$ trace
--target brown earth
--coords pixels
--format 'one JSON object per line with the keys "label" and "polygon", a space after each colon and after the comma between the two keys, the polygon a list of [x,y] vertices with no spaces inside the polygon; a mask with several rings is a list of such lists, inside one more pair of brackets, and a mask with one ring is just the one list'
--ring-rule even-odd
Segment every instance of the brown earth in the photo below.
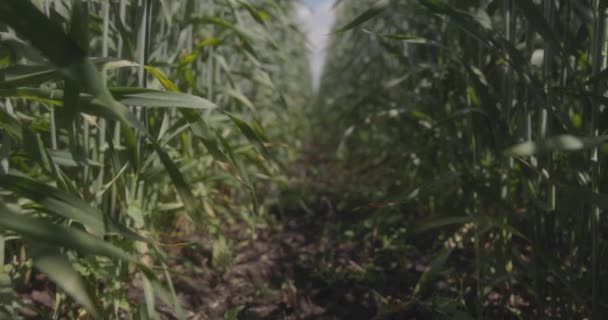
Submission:
{"label": "brown earth", "polygon": [[242,308],[238,319],[372,319],[379,303],[372,292],[353,281],[349,281],[348,276],[364,275],[365,269],[357,262],[361,247],[355,242],[334,243],[326,227],[328,223],[301,213],[284,219],[284,223],[272,223],[267,227],[257,230],[257,238],[252,240],[247,228],[237,225],[225,231],[225,237],[234,241],[232,266],[223,274],[210,268],[211,248],[204,249],[206,241],[199,239],[193,240],[199,244],[193,247],[183,248],[177,253],[169,256],[185,258],[189,263],[174,261],[173,270],[182,276],[174,276],[176,290],[183,303],[188,319],[222,319],[226,311],[232,308]]}

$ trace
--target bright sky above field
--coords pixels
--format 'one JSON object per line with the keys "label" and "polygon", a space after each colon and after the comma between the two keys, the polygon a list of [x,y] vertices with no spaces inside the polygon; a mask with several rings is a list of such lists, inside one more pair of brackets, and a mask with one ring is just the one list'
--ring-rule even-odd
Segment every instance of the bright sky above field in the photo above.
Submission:
{"label": "bright sky above field", "polygon": [[334,0],[304,0],[302,5],[298,10],[298,15],[304,29],[308,34],[311,47],[311,65],[313,77],[313,81],[316,89],[318,85],[322,70],[328,38],[328,34],[334,19],[334,12],[332,8]]}

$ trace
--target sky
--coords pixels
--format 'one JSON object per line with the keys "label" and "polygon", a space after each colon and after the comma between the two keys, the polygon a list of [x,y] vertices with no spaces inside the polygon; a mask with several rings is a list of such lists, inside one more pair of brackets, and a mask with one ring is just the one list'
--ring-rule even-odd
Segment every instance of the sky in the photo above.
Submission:
{"label": "sky", "polygon": [[328,41],[328,35],[334,19],[334,14],[332,7],[334,0],[303,0],[301,5],[298,9],[298,15],[302,27],[308,34],[311,52],[311,65],[314,85],[317,89],[321,74],[326,51],[325,51]]}

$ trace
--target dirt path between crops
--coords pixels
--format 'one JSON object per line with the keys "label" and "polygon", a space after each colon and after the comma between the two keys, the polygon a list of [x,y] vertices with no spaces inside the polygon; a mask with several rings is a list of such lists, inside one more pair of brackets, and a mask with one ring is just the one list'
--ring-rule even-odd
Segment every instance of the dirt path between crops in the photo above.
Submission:
{"label": "dirt path between crops", "polygon": [[[327,175],[311,174],[310,167],[325,172],[338,172],[332,166],[334,162],[316,158],[304,161],[294,168],[294,179],[290,189],[282,197],[282,204],[292,207],[271,209],[274,218],[265,217],[267,227],[258,227],[256,239],[252,239],[249,227],[242,222],[234,223],[231,227],[223,228],[222,233],[231,243],[233,262],[224,274],[213,269],[211,264],[212,250],[209,239],[187,239],[197,245],[168,253],[169,257],[177,257],[172,266],[176,291],[185,308],[187,319],[224,319],[225,312],[240,310],[236,319],[328,320],[333,319],[365,320],[372,319],[430,319],[414,307],[406,307],[396,298],[393,311],[393,301],[387,301],[385,297],[399,297],[412,290],[429,261],[416,252],[412,258],[400,251],[378,251],[382,241],[381,236],[374,235],[364,239],[355,235],[345,236],[345,231],[358,228],[365,217],[365,212],[339,212],[333,202],[339,200],[341,194],[326,194],[325,190],[333,190],[332,180],[320,180]],[[389,311],[380,307],[390,305]]]}
{"label": "dirt path between crops", "polygon": [[225,236],[233,241],[233,264],[224,274],[210,268],[211,249],[204,249],[206,241],[199,240],[200,246],[181,249],[170,256],[180,258],[172,265],[172,271],[180,275],[174,276],[176,291],[185,308],[188,319],[223,319],[227,310],[239,311],[238,319],[371,319],[376,311],[374,298],[370,292],[339,278],[328,280],[328,275],[362,272],[363,268],[353,259],[359,249],[355,242],[334,243],[323,219],[315,218],[301,213],[282,218],[283,223],[274,223],[257,231],[257,239],[253,240],[246,232],[247,227],[237,225],[227,230]]}

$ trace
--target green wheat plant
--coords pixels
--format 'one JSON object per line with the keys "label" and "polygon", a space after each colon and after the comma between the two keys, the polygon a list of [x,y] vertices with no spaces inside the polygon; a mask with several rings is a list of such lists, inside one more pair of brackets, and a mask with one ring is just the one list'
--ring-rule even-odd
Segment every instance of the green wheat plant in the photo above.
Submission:
{"label": "green wheat plant", "polygon": [[[474,319],[492,318],[488,295],[495,291],[506,297],[521,290],[530,307],[524,308],[502,299],[496,306],[514,317],[567,319],[587,316],[598,320],[606,310],[606,265],[605,178],[602,167],[605,161],[606,19],[605,1],[504,0],[482,1],[421,0],[417,1],[342,1],[336,3],[336,19],[312,122],[332,131],[315,137],[328,151],[336,150],[336,156],[346,169],[362,173],[341,192],[354,199],[362,197],[380,205],[368,209],[380,234],[395,232],[401,227],[408,227],[409,240],[422,232],[434,234],[436,242],[432,267],[423,274],[409,298],[436,310],[437,295],[454,302],[437,311],[449,317],[464,311]],[[461,249],[443,245],[446,238],[457,234],[470,258],[463,268],[471,277],[465,294],[432,293],[435,280],[455,276],[452,256]]]}
{"label": "green wheat plant", "polygon": [[[184,316],[175,296],[160,237],[173,230],[166,224],[180,217],[194,225],[194,232],[204,233],[220,241],[220,224],[242,214],[254,217],[264,212],[264,200],[258,198],[258,186],[272,184],[283,172],[281,160],[293,156],[295,149],[287,148],[303,138],[304,126],[296,120],[300,111],[292,106],[307,100],[311,89],[308,77],[294,78],[308,73],[305,36],[290,21],[296,5],[291,1],[207,0],[203,1],[125,0],[113,1],[49,0],[37,1],[7,0],[0,3],[0,118],[1,150],[0,205],[2,306],[0,311],[10,316],[17,305],[9,290],[18,283],[21,270],[33,266],[57,284],[55,318],[66,304],[73,318],[82,311],[94,318],[118,317],[125,314],[155,319],[157,300],[171,306],[179,319]],[[127,298],[128,285],[138,279],[145,296],[145,304],[139,306]],[[300,131],[286,138],[282,133],[290,127],[300,127]]]}

